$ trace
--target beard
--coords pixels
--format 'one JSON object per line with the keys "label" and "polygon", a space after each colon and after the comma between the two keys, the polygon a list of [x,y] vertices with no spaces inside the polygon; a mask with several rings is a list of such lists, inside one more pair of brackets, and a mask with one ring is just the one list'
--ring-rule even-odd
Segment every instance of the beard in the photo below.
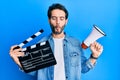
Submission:
{"label": "beard", "polygon": [[55,34],[61,34],[63,31],[65,26],[64,24],[61,28],[59,25],[55,26],[51,24],[50,24],[52,32]]}

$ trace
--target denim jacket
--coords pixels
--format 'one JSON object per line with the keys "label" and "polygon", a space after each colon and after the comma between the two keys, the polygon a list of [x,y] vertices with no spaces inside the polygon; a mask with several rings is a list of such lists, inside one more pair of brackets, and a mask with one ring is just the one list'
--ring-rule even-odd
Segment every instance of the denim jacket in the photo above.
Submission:
{"label": "denim jacket", "polygon": [[[88,58],[87,60],[83,53],[82,48],[80,46],[80,42],[76,39],[67,35],[66,34],[63,42],[64,57],[65,71],[66,80],[80,80],[81,76],[81,73],[85,73],[87,72],[94,67],[94,64],[93,66]],[[28,73],[29,74],[36,76],[37,76],[37,80],[53,80],[54,78],[54,66],[51,66],[49,67],[35,71]],[[40,42],[46,41],[48,40],[52,49],[53,52],[54,50],[54,42],[52,36],[50,35],[51,36],[44,37]]]}

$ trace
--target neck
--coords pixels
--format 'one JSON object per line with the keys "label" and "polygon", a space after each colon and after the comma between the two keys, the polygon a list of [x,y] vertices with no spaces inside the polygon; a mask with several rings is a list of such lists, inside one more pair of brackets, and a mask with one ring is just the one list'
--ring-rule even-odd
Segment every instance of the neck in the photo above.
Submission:
{"label": "neck", "polygon": [[66,35],[62,32],[61,34],[54,34],[53,32],[52,36],[55,38],[62,38]]}

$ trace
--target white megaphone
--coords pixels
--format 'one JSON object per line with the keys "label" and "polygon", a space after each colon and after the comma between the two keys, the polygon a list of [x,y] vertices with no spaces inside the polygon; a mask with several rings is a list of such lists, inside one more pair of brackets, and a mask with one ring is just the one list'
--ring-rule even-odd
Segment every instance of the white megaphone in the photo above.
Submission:
{"label": "white megaphone", "polygon": [[93,30],[92,31],[86,39],[82,42],[81,47],[84,49],[88,48],[90,45],[92,43],[98,39],[104,36],[106,36],[106,34],[100,29],[95,25],[93,25]]}

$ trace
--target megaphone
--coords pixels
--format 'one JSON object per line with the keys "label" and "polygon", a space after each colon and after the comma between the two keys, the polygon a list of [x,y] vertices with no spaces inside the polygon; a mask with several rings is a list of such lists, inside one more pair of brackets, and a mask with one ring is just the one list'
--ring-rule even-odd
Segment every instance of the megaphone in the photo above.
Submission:
{"label": "megaphone", "polygon": [[106,36],[106,34],[99,28],[97,27],[99,26],[93,25],[93,28],[91,32],[86,39],[82,42],[81,46],[83,49],[87,49],[90,45],[92,43],[98,39],[104,36]]}

